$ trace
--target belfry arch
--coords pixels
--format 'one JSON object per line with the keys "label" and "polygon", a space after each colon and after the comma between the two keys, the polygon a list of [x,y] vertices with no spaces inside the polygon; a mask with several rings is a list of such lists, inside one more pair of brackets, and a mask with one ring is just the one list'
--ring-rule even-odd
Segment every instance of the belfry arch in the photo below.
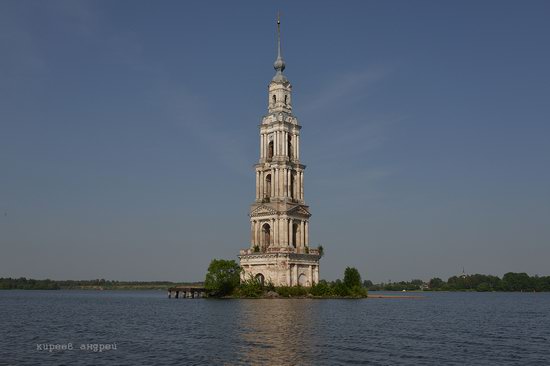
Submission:
{"label": "belfry arch", "polygon": [[268,153],[267,157],[268,159],[272,159],[274,155],[274,145],[273,141],[270,141],[268,145]]}
{"label": "belfry arch", "polygon": [[271,242],[271,228],[269,224],[267,223],[265,223],[262,227],[262,245],[264,249],[270,246]]}
{"label": "belfry arch", "polygon": [[291,159],[293,159],[292,141],[292,138],[289,133],[287,144],[288,157]]}
{"label": "belfry arch", "polygon": [[292,226],[292,231],[291,242],[293,247],[296,248],[297,248],[298,244],[298,240],[300,233],[300,226],[296,223],[295,222]]}

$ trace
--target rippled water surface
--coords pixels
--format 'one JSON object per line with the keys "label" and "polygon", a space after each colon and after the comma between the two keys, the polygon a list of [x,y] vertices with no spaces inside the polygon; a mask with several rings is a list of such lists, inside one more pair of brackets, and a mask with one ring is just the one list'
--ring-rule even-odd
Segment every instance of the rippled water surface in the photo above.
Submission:
{"label": "rippled water surface", "polygon": [[[168,299],[165,292],[124,291],[0,291],[0,364],[13,365],[75,364],[80,365],[192,365],[196,364],[317,365],[356,364],[391,365],[550,365],[550,294],[516,293],[428,293],[421,299],[312,300],[306,299],[246,300]],[[116,344],[116,349],[100,352],[78,349],[83,344]],[[48,351],[37,348],[37,344],[69,344],[73,344],[73,350]]]}

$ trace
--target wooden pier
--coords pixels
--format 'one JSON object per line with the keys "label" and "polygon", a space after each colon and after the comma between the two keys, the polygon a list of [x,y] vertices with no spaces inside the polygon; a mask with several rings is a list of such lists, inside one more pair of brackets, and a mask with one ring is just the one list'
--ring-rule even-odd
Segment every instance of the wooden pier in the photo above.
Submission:
{"label": "wooden pier", "polygon": [[192,285],[193,286],[179,286],[173,287],[168,289],[168,298],[176,298],[176,299],[180,298],[184,299],[189,298],[202,298],[207,297],[207,292],[206,288],[200,286],[196,286]]}

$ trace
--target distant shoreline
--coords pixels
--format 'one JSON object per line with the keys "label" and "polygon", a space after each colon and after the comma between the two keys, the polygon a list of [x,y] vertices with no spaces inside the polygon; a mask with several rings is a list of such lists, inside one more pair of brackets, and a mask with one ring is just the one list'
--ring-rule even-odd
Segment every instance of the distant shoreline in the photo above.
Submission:
{"label": "distant shoreline", "polygon": [[[501,279],[495,276],[476,275],[452,276],[447,282],[434,278],[420,288],[418,281],[391,283],[387,284],[373,284],[369,281],[364,281],[362,286],[372,294],[381,291],[398,293],[449,292],[550,292],[550,276],[530,276],[525,273],[515,273],[509,272]],[[47,279],[41,280],[29,279],[23,278],[0,278],[0,290],[18,289],[23,290],[82,290],[93,291],[116,290],[157,290],[166,291],[170,288],[180,286],[204,286],[203,282],[142,281],[114,281],[102,279],[86,280],[53,280]]]}

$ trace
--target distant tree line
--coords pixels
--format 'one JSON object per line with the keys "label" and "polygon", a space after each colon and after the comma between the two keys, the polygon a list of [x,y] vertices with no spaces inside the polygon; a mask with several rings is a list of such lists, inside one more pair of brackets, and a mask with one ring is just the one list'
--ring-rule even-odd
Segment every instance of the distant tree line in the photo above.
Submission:
{"label": "distant tree line", "polygon": [[79,289],[114,290],[157,289],[162,290],[179,285],[192,285],[203,284],[199,282],[187,283],[180,283],[165,281],[114,281],[102,279],[86,280],[49,280],[51,279],[41,280],[23,278],[0,278],[0,289],[14,289],[37,290]]}
{"label": "distant tree line", "polygon": [[372,291],[377,291],[381,290],[388,291],[414,291],[418,290],[431,291],[472,291],[485,292],[489,291],[520,292],[520,291],[539,292],[550,291],[550,276],[530,276],[526,273],[520,273],[508,272],[501,278],[491,275],[477,274],[454,276],[445,281],[437,277],[430,279],[427,283],[417,279],[408,281],[374,284],[370,280],[363,281],[363,286]]}
{"label": "distant tree line", "polygon": [[18,279],[10,278],[0,278],[0,289],[14,289],[37,290],[56,290],[60,289],[59,285],[54,281],[48,279],[44,280],[38,280],[22,278],[16,278]]}

